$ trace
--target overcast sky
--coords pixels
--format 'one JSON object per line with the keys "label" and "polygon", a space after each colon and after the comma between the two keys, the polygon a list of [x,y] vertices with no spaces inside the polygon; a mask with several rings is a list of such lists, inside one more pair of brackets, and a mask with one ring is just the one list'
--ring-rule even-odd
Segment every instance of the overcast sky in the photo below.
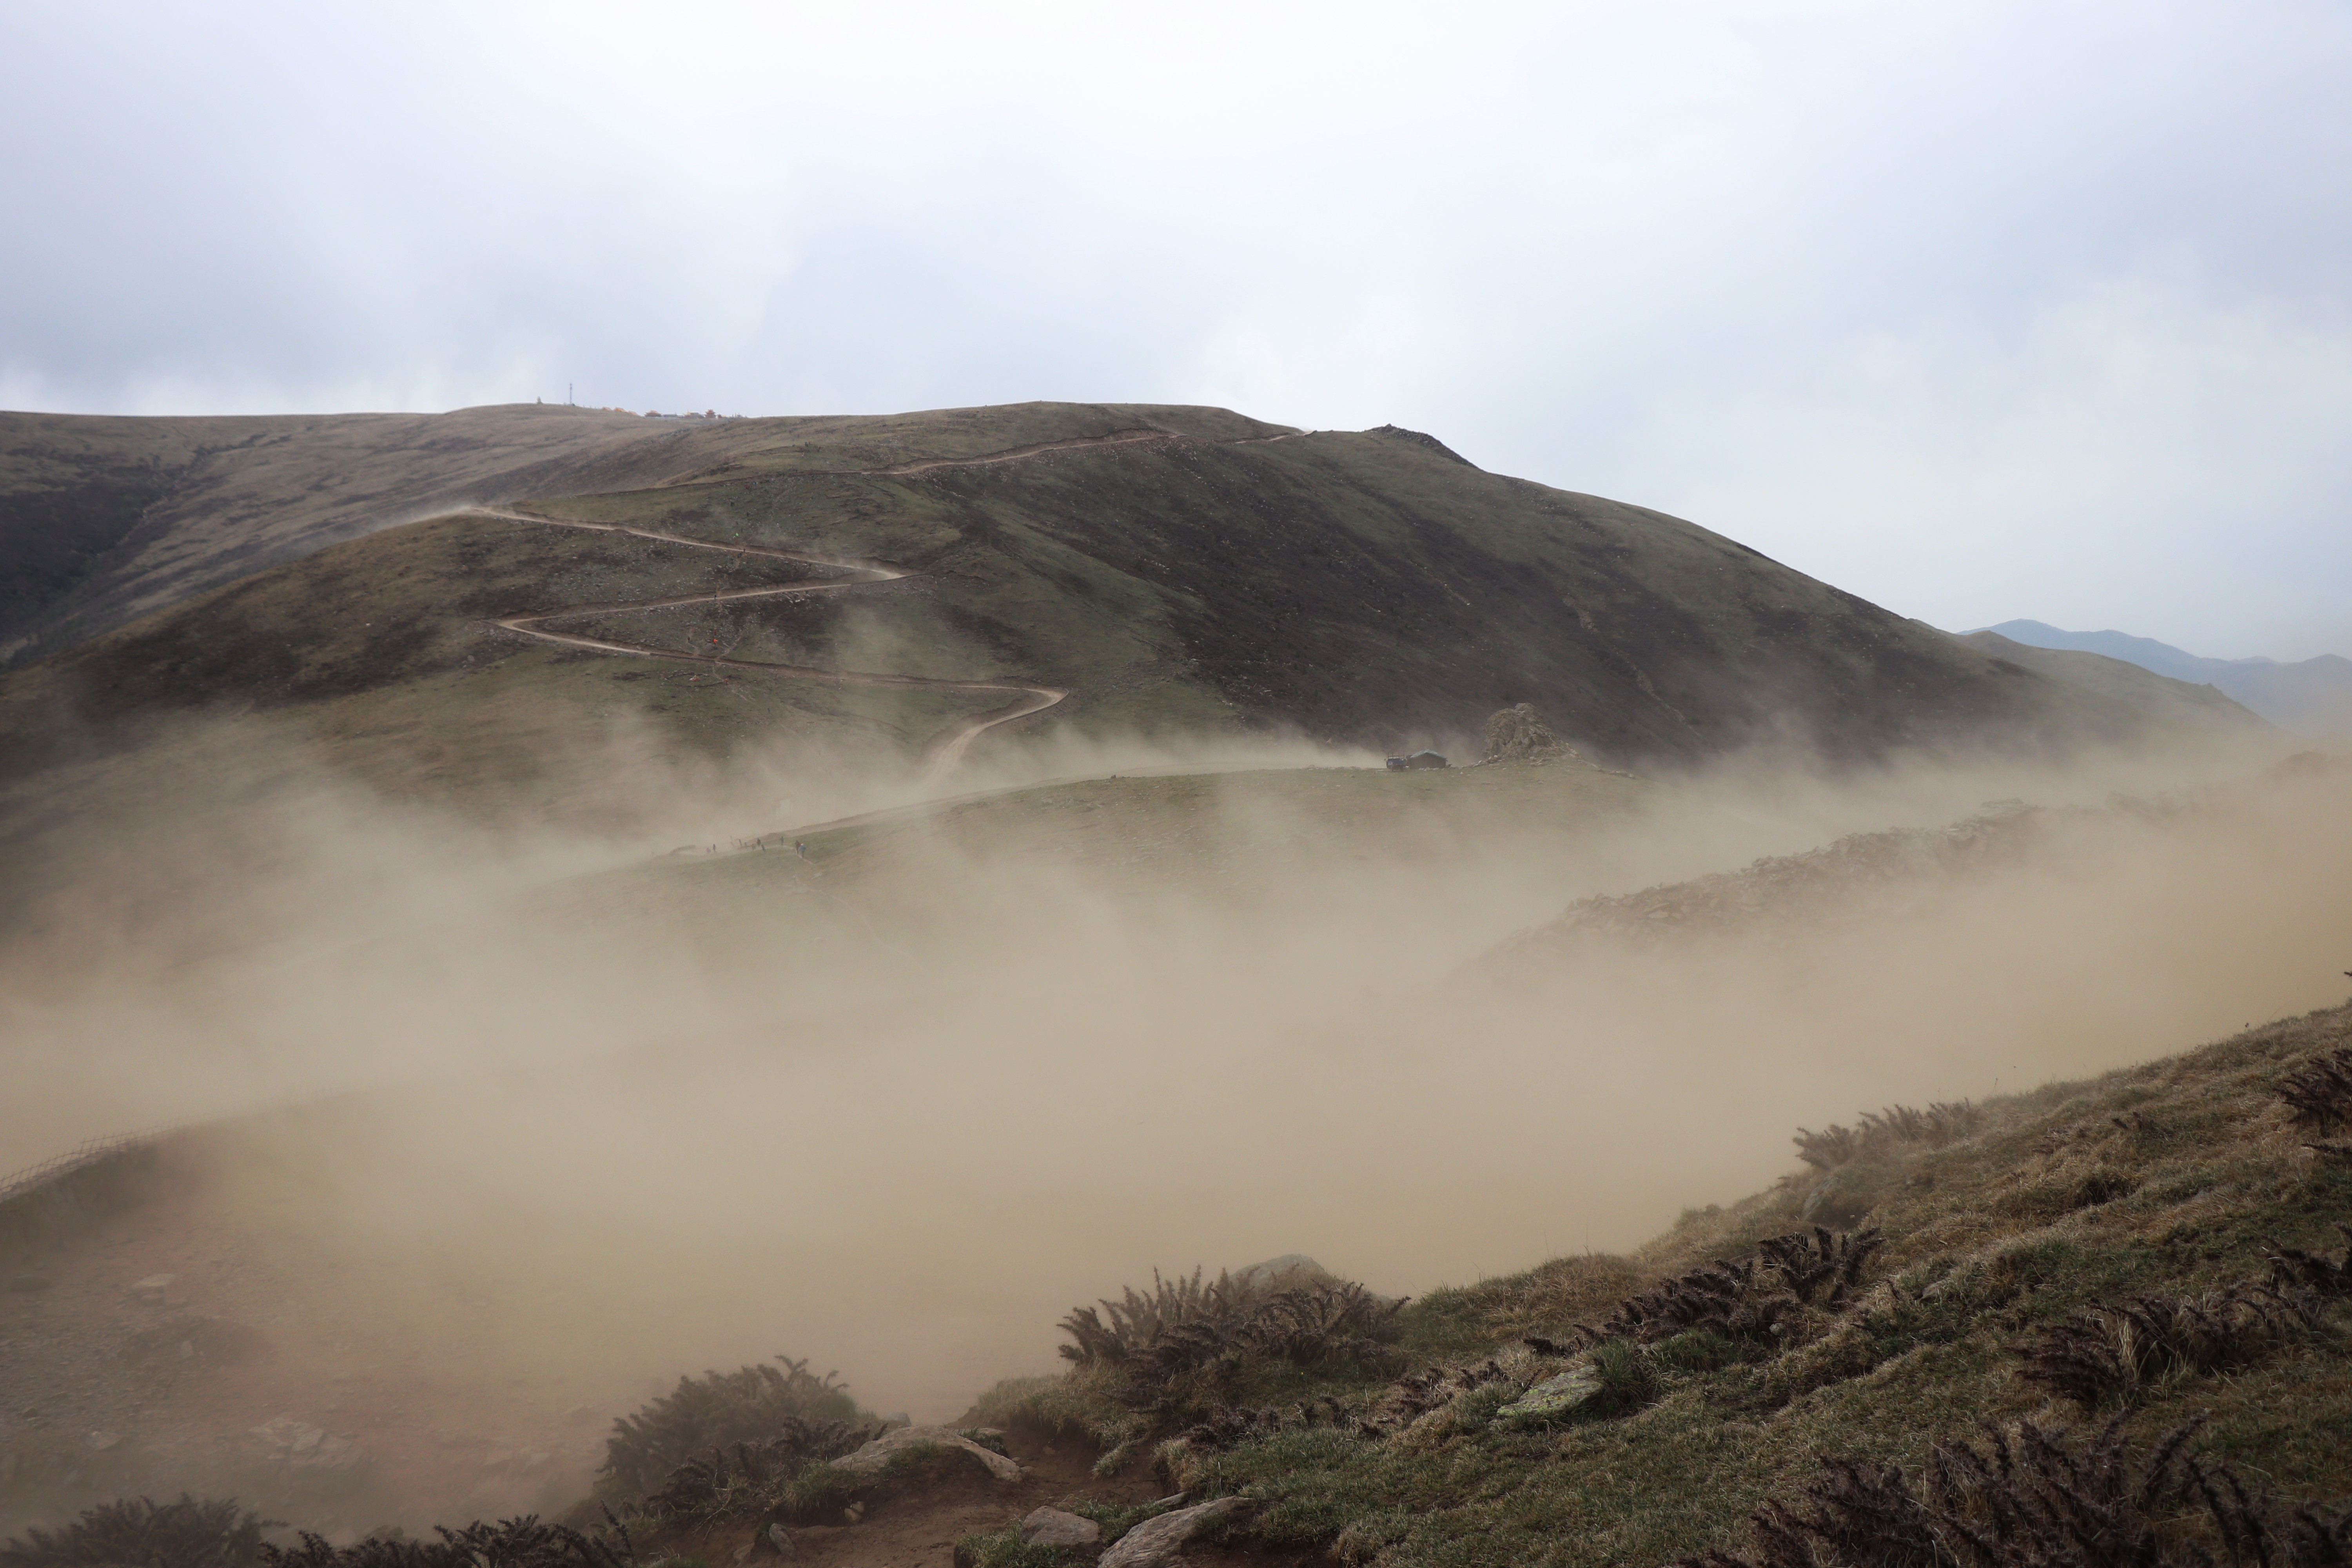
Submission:
{"label": "overcast sky", "polygon": [[541,397],[667,410],[871,412],[1043,398],[1217,403],[1307,427],[1415,426],[1488,468],[1677,512],[1892,608],[1955,628],[2018,616],[2148,635],[2220,657],[2352,650],[2352,7],[2316,0],[1633,1],[1602,5],[988,5],[405,4],[0,5],[0,407],[130,414],[429,409]]}

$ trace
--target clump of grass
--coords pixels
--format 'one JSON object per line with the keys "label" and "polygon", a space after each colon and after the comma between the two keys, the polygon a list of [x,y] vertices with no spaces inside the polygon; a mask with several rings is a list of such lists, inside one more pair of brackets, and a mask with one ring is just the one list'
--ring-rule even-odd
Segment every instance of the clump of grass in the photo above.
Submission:
{"label": "clump of grass", "polygon": [[175,1568],[241,1568],[263,1561],[262,1531],[275,1523],[243,1509],[233,1500],[198,1499],[184,1493],[177,1500],[159,1504],[146,1498],[119,1500],[88,1510],[72,1523],[53,1531],[34,1529],[0,1545],[0,1568],[102,1568],[106,1565],[162,1563]]}
{"label": "clump of grass", "polygon": [[2140,1295],[2123,1302],[2089,1307],[2044,1330],[2021,1348],[2026,1360],[2019,1375],[2088,1409],[2134,1398],[2148,1384],[2169,1375],[2237,1371],[2255,1363],[2294,1332],[2316,1321],[2308,1300],[2263,1284],[2242,1282],[2188,1297]]}
{"label": "clump of grass", "polygon": [[1524,1274],[1493,1279],[1460,1287],[1439,1287],[1423,1295],[1405,1315],[1404,1350],[1421,1358],[1485,1355],[1506,1342],[1533,1334],[1555,1333],[1605,1314],[1647,1280],[1650,1275],[1623,1257],[1590,1252],[1552,1258]]}
{"label": "clump of grass", "polygon": [[1981,1122],[1981,1111],[1969,1100],[1932,1103],[1924,1110],[1899,1104],[1861,1114],[1854,1128],[1833,1123],[1818,1132],[1801,1128],[1792,1139],[1803,1162],[1824,1173],[1857,1160],[1886,1158],[1908,1146],[1939,1148],[1974,1132]]}
{"label": "clump of grass", "polygon": [[351,1546],[336,1547],[313,1533],[303,1532],[296,1548],[281,1548],[263,1543],[260,1561],[268,1568],[635,1568],[636,1559],[624,1532],[621,1550],[559,1524],[542,1522],[534,1515],[491,1523],[478,1521],[457,1530],[436,1526],[437,1541],[414,1540],[399,1536],[366,1540]]}
{"label": "clump of grass", "polygon": [[782,1519],[796,1522],[822,1522],[836,1520],[868,1481],[830,1462],[822,1461],[804,1468],[779,1489],[773,1510]]}
{"label": "clump of grass", "polygon": [[2324,1136],[2352,1121],[2352,1047],[2346,1047],[2313,1059],[2287,1076],[2276,1086],[2277,1096],[2287,1103],[2294,1126]]}
{"label": "clump of grass", "polygon": [[762,1443],[793,1429],[793,1423],[849,1423],[862,1415],[835,1373],[812,1374],[806,1362],[778,1356],[776,1365],[749,1365],[730,1373],[709,1373],[699,1379],[681,1378],[676,1391],[616,1421],[600,1472],[605,1492],[636,1496],[655,1489],[681,1466],[712,1449]]}
{"label": "clump of grass", "polygon": [[1588,1417],[1606,1417],[1626,1415],[1648,1405],[1657,1395],[1659,1389],[1658,1367],[1652,1353],[1620,1340],[1595,1346],[1589,1361],[1600,1390],[1579,1407],[1579,1415]]}

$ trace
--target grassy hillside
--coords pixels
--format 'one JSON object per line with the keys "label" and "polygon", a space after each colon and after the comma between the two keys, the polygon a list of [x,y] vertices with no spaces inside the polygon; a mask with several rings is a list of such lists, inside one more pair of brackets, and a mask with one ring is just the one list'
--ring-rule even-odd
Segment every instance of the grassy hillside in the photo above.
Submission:
{"label": "grassy hillside", "polygon": [[[1045,1503],[1124,1532],[1182,1502],[1240,1500],[1190,1561],[1475,1565],[1662,1564],[1722,1552],[1768,1565],[1952,1568],[1975,1562],[2326,1564],[2347,1542],[2341,1503],[2352,1494],[2352,1005],[2261,1026],[2184,1055],[1983,1103],[1890,1108],[1797,1135],[1801,1171],[1737,1204],[1696,1209],[1630,1255],[1576,1254],[1398,1306],[1296,1260],[1215,1281],[1183,1274],[1071,1312],[1068,1372],[1002,1383],[907,1462],[858,1471],[838,1462],[880,1429],[825,1379],[717,1373],[688,1381],[611,1428],[598,1494],[629,1532],[609,1531],[595,1504],[567,1514],[618,1565],[722,1562],[747,1544],[814,1562],[936,1561],[1007,1568],[1091,1563],[1102,1550],[1026,1544],[1015,1523]],[[425,1568],[446,1560],[320,1543],[310,1568]],[[992,1483],[946,1447],[955,1428],[1027,1467],[1018,1484]],[[16,1547],[24,1568],[76,1563],[70,1529]],[[101,1510],[83,1528],[151,1544],[173,1521],[128,1521]],[[215,1562],[241,1568],[260,1554],[250,1538]],[[144,1266],[100,1247],[117,1276]]]}
{"label": "grassy hillside", "polygon": [[0,414],[0,667],[27,662],[214,587],[383,526],[466,502],[490,502],[567,484],[597,454],[635,450],[635,476],[658,472],[678,433],[627,416],[571,407],[517,405],[422,415],[154,417]]}
{"label": "grassy hillside", "polygon": [[[2352,1163],[2327,1135],[2352,1115],[2352,1007],[2271,1025],[2176,1058],[1975,1106],[1888,1111],[1799,1138],[1805,1173],[1737,1205],[1695,1212],[1631,1257],[1577,1256],[1413,1302],[1374,1341],[1307,1335],[1287,1356],[1248,1352],[1245,1334],[1181,1350],[1144,1331],[1097,1346],[1064,1378],[1008,1384],[981,1401],[972,1419],[1075,1433],[1154,1466],[1167,1487],[1255,1499],[1259,1541],[1382,1564],[1654,1563],[1750,1544],[1750,1511],[1822,1481],[1823,1456],[1900,1467],[1918,1491],[1938,1445],[1984,1441],[1986,1427],[2035,1422],[2079,1458],[2111,1422],[2138,1460],[2184,1426],[2206,1463],[2230,1466],[2266,1504],[2330,1503],[2352,1495],[2352,1362],[2345,1354],[2352,1275],[2333,1261],[2352,1202]],[[2146,1519],[2171,1563],[2219,1528],[2196,1497],[2152,1497]],[[1863,1537],[1831,1534],[1820,1561],[1879,1563]],[[1027,1561],[992,1539],[982,1561]]]}
{"label": "grassy hillside", "polygon": [[[762,676],[756,663],[1049,684],[1072,695],[1027,724],[1034,732],[1190,735],[1279,731],[1388,750],[1433,742],[1456,752],[1495,708],[1528,700],[1589,754],[1638,766],[1688,763],[1777,742],[1850,759],[1977,743],[2054,749],[2231,727],[2242,714],[2040,678],[1663,514],[1479,472],[1428,439],[1395,430],[1298,436],[1217,409],[1029,405],[866,419],[653,422],[568,410],[470,410],[425,445],[392,430],[355,458],[362,428],[247,434],[234,456],[205,455],[144,518],[127,564],[88,569],[67,599],[102,619],[283,552],[311,552],[89,640],[0,680],[0,735],[12,779],[37,797],[39,771],[142,743],[152,722],[219,711],[265,714],[373,785],[400,796],[515,804],[578,822],[625,825],[633,809],[607,753],[729,763],[763,746],[787,768],[904,770],[944,724],[995,700]],[[471,514],[429,518],[316,549],[319,539],[432,498],[528,493],[539,517],[894,564],[916,575],[825,594],[565,617],[566,631],[670,651],[668,662],[564,649],[496,630],[490,617],[829,578],[770,559]],[[108,471],[122,507],[176,471],[154,454]],[[541,426],[562,455],[517,468],[524,433]],[[683,661],[717,649],[739,663],[723,673]],[[299,505],[267,487],[304,481]]]}

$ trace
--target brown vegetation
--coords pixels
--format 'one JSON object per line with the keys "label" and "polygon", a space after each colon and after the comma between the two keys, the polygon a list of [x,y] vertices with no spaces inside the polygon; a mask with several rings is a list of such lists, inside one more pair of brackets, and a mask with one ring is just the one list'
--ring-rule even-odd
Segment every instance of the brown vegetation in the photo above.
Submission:
{"label": "brown vegetation", "polygon": [[2308,1299],[2257,1283],[2241,1282],[2187,1297],[2142,1295],[2083,1310],[2043,1331],[2021,1348],[2021,1376],[2090,1410],[2132,1398],[2147,1384],[2164,1376],[2214,1373],[2242,1369],[2272,1352],[2290,1334],[2311,1326],[2317,1317]]}
{"label": "brown vegetation", "polygon": [[2309,1506],[2270,1510],[2255,1503],[2232,1468],[2187,1457],[2193,1425],[2165,1433],[2144,1452],[2134,1453],[2119,1418],[2096,1433],[2075,1433],[2023,1421],[2012,1431],[1991,1427],[1981,1447],[1957,1439],[1934,1446],[1922,1492],[1896,1465],[1823,1456],[1819,1476],[1792,1500],[1770,1499],[1752,1515],[1753,1554],[1713,1551],[1684,1560],[1684,1568],[2214,1568],[2216,1545],[2229,1563],[2251,1568],[2337,1568],[2352,1547],[2352,1510],[2332,1521]]}

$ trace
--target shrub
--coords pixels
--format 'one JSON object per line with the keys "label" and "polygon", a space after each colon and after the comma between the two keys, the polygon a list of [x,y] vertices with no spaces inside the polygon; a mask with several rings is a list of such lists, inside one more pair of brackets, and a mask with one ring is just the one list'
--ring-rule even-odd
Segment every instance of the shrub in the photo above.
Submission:
{"label": "shrub", "polygon": [[261,1532],[275,1521],[263,1520],[229,1500],[199,1500],[184,1493],[175,1501],[159,1504],[147,1498],[119,1500],[86,1510],[76,1521],[53,1532],[34,1529],[0,1545],[0,1568],[98,1568],[101,1565],[165,1563],[174,1568],[241,1568],[263,1561]]}
{"label": "shrub", "polygon": [[2263,1357],[2289,1334],[2315,1320],[2307,1300],[2263,1284],[2241,1283],[2183,1298],[2141,1295],[2121,1304],[2087,1308],[2041,1332],[2021,1348],[2026,1359],[2019,1375],[2090,1409],[2135,1396],[2147,1384],[2174,1373],[2202,1373],[2240,1369]]}
{"label": "shrub", "polygon": [[612,1489],[636,1495],[650,1491],[685,1463],[711,1450],[740,1444],[762,1444],[790,1429],[790,1423],[850,1422],[860,1415],[855,1403],[831,1373],[820,1378],[807,1372],[807,1363],[779,1356],[780,1366],[751,1365],[730,1373],[708,1373],[702,1379],[681,1378],[676,1391],[616,1421],[601,1472]]}

